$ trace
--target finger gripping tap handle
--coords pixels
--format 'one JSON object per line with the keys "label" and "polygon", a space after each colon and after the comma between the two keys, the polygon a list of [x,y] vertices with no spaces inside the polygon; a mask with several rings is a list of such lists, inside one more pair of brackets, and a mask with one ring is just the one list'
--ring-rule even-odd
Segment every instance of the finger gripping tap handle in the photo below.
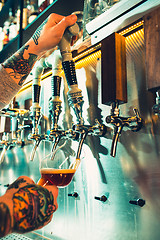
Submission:
{"label": "finger gripping tap handle", "polygon": [[77,83],[76,73],[75,68],[75,64],[73,60],[69,60],[69,61],[62,62],[62,64],[64,71],[67,82],[69,86],[74,85],[78,84]]}
{"label": "finger gripping tap handle", "polygon": [[56,96],[60,96],[60,92],[61,82],[61,77],[59,76],[52,76],[51,81],[51,85],[52,97]]}
{"label": "finger gripping tap handle", "polygon": [[40,96],[40,92],[41,86],[36,84],[33,84],[32,89],[32,99],[33,103],[39,103]]}

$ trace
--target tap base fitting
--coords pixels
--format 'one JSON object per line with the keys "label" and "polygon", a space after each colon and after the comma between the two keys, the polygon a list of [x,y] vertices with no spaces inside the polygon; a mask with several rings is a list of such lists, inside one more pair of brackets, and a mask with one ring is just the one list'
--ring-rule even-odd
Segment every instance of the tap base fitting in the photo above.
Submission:
{"label": "tap base fitting", "polygon": [[111,115],[119,116],[120,112],[120,110],[118,106],[119,106],[119,103],[116,101],[112,103],[111,106]]}
{"label": "tap base fitting", "polygon": [[38,141],[45,140],[49,137],[48,136],[43,134],[32,134],[34,133],[28,135],[28,137],[29,140],[34,140]]}
{"label": "tap base fitting", "polygon": [[52,140],[53,138],[61,135],[61,136],[65,136],[65,131],[60,129],[54,129],[56,128],[52,129],[51,128],[49,136],[49,140]]}

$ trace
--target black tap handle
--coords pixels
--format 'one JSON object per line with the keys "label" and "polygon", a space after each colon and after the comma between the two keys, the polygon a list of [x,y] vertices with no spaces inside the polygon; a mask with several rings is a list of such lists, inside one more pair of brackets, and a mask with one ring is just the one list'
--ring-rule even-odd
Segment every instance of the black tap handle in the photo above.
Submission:
{"label": "black tap handle", "polygon": [[36,84],[33,84],[32,89],[32,102],[35,103],[39,103],[40,93],[41,86]]}
{"label": "black tap handle", "polygon": [[62,64],[64,71],[67,82],[69,86],[74,85],[78,84],[77,83],[76,73],[75,68],[75,64],[73,60],[69,60],[71,61],[66,61],[62,62]]}
{"label": "black tap handle", "polygon": [[52,97],[56,96],[60,96],[60,92],[61,82],[61,77],[59,76],[52,76],[51,79],[51,85]]}

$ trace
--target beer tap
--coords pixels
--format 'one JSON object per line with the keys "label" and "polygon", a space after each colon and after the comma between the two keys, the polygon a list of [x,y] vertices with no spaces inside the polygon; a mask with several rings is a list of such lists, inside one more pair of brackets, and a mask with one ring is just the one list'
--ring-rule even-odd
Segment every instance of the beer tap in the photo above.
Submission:
{"label": "beer tap", "polygon": [[156,103],[153,107],[152,109],[154,114],[158,115],[160,118],[160,90],[157,90],[156,93]]}
{"label": "beer tap", "polygon": [[2,151],[0,155],[0,163],[2,163],[4,159],[6,152],[10,148],[11,144],[13,145],[13,143],[12,143],[10,134],[11,132],[11,120],[9,115],[7,113],[7,117],[5,114],[6,113],[8,108],[10,105],[10,103],[7,107],[1,110],[1,114],[0,114],[2,118],[1,119],[1,129],[3,133],[2,138],[2,140],[0,142],[0,146],[2,147]]}
{"label": "beer tap", "polygon": [[15,142],[15,144],[20,146],[23,147],[25,143],[24,138],[24,129],[30,127],[29,125],[24,125],[24,120],[28,120],[30,116],[29,115],[29,110],[23,109],[19,109],[14,102],[14,100],[13,100],[8,109],[7,107],[5,114],[8,114],[10,116],[12,125],[11,129],[12,131],[12,142]]}
{"label": "beer tap", "polygon": [[30,160],[33,161],[36,151],[36,150],[39,145],[41,141],[41,140],[45,139],[45,136],[39,133],[39,128],[40,122],[42,117],[41,108],[39,104],[40,92],[41,85],[40,84],[41,76],[42,76],[45,65],[45,58],[42,58],[38,61],[37,61],[32,71],[33,72],[33,76],[32,93],[32,105],[30,109],[30,116],[32,120],[33,127],[32,128],[32,132],[29,136],[28,138],[35,141],[34,144],[33,148],[31,153]]}
{"label": "beer tap", "polygon": [[12,119],[12,137],[10,137],[10,133],[8,132],[4,132],[2,139],[2,141],[0,141],[0,145],[4,146],[3,147],[0,158],[0,163],[3,162],[4,157],[7,150],[9,150],[9,148],[14,146],[19,145],[22,147],[24,146],[24,141],[23,132],[24,128],[29,127],[28,125],[24,125],[24,119],[28,119],[29,117],[29,111],[24,109],[18,109],[10,106],[5,109],[2,109],[0,113],[1,116],[7,117]]}
{"label": "beer tap", "polygon": [[84,120],[82,114],[82,107],[84,102],[83,100],[82,91],[78,88],[77,77],[76,78],[75,64],[72,57],[71,48],[71,43],[72,37],[78,34],[79,32],[79,28],[77,23],[74,24],[74,25],[66,29],[61,41],[60,40],[59,46],[62,57],[62,64],[69,89],[68,94],[68,100],[69,104],[72,108],[76,116],[77,124],[73,125],[73,129],[68,131],[66,131],[66,136],[67,134],[71,135],[71,137],[75,139],[79,138],[79,142],[76,159],[80,159],[81,149],[82,151],[82,146],[87,135],[89,134],[102,135],[106,133],[106,127],[102,124],[100,124],[97,119],[95,124],[94,126],[86,125],[84,124]]}
{"label": "beer tap", "polygon": [[53,160],[54,156],[54,151],[55,151],[58,144],[61,138],[61,137],[65,135],[65,131],[59,128],[58,124],[59,116],[61,112],[61,103],[62,103],[60,99],[60,92],[61,78],[60,76],[52,75],[52,80],[51,78],[52,85],[51,83],[52,91],[52,97],[49,102],[49,111],[51,115],[51,128],[49,136],[49,141],[50,139],[53,143],[52,148],[52,150],[51,150],[53,154],[51,156],[51,160]]}
{"label": "beer tap", "polygon": [[79,143],[77,152],[76,159],[80,159],[80,156],[83,144],[85,139],[86,139],[87,135],[97,136],[101,137],[99,136],[103,136],[105,135],[107,131],[107,127],[103,124],[100,124],[98,120],[96,118],[95,123],[96,124],[92,126],[90,125],[83,125],[77,124],[73,126],[73,129],[75,133],[79,134]]}
{"label": "beer tap", "polygon": [[[72,108],[75,114],[77,122],[77,124],[73,126],[73,130],[68,131],[65,133],[71,135],[72,138],[73,136],[74,135],[80,137],[78,149],[76,159],[79,161],[83,143],[88,133],[88,127],[84,125],[84,120],[82,116],[82,107],[84,102],[83,100],[82,91],[78,88],[77,77],[76,78],[75,64],[72,57],[71,46],[72,37],[77,35],[79,32],[79,27],[77,23],[75,23],[75,24],[68,28],[66,30],[59,44],[60,51],[62,56],[62,64],[67,82],[69,88],[68,95],[68,100],[69,104]],[[77,166],[80,163],[77,164],[77,160],[76,162]]]}
{"label": "beer tap", "polygon": [[131,131],[136,132],[140,130],[142,128],[143,122],[142,118],[140,116],[138,109],[136,108],[133,109],[135,116],[131,117],[123,117],[119,116],[119,112],[120,113],[118,101],[116,101],[111,104],[111,115],[107,116],[106,118],[106,122],[112,124],[114,127],[114,135],[112,140],[111,151],[110,155],[113,157],[117,156],[116,155],[116,152],[117,144],[119,137],[120,136],[124,126],[130,129]]}
{"label": "beer tap", "polygon": [[52,148],[51,152],[52,150],[51,160],[53,160],[54,156],[54,152],[61,138],[61,137],[65,135],[65,131],[59,128],[61,127],[58,126],[59,116],[60,116],[62,107],[61,106],[62,102],[60,99],[60,92],[61,82],[62,62],[62,58],[60,52],[61,51],[57,49],[47,58],[46,58],[45,62],[48,67],[52,67],[52,71],[51,84],[52,95],[49,101],[49,110],[51,117],[51,128],[49,136],[49,140],[53,142]]}
{"label": "beer tap", "polygon": [[[26,125],[24,124],[24,120],[28,120],[30,118],[29,114],[30,116],[29,110],[22,110],[18,113],[20,114],[17,114],[16,121],[17,119],[16,130],[16,145],[20,145],[22,148],[25,144],[24,135],[24,131],[25,129],[30,127],[30,125]],[[13,135],[12,134],[12,139],[14,139]],[[13,133],[13,130],[12,131]]]}

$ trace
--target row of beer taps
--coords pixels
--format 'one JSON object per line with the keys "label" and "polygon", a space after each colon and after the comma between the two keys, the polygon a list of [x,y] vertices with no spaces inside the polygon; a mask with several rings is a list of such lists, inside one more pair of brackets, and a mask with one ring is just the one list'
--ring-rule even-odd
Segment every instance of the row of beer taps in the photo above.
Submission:
{"label": "row of beer taps", "polygon": [[[29,134],[28,139],[35,143],[31,153],[30,160],[33,160],[37,149],[42,140],[52,142],[51,153],[52,151],[51,159],[54,159],[54,153],[59,143],[61,138],[70,138],[74,140],[79,141],[76,159],[80,159],[83,144],[87,136],[87,135],[100,136],[104,136],[107,131],[107,126],[101,123],[96,119],[94,125],[86,125],[83,116],[83,104],[84,102],[81,89],[79,89],[76,75],[75,64],[72,57],[71,44],[72,37],[78,34],[79,30],[77,22],[66,30],[56,50],[49,56],[41,59],[37,61],[33,69],[32,98],[32,105],[30,110],[12,108],[11,106],[1,111],[0,116],[7,116],[12,118],[12,122],[17,121],[16,130],[12,127],[13,134],[11,140],[5,133],[0,144],[3,148],[0,158],[0,162],[3,162],[5,152],[12,146],[18,145],[23,146],[24,142],[24,129],[29,126],[24,124],[24,119],[31,119],[32,123],[32,132]],[[118,101],[116,101],[111,104],[111,111],[110,115],[106,117],[106,124],[112,124],[114,128],[114,132],[111,150],[111,156],[115,158],[118,139],[124,127],[132,130],[133,131],[137,131],[141,129],[143,121],[139,114],[138,109],[134,108],[135,116],[131,117],[124,117],[120,116],[119,105]],[[49,100],[49,112],[51,116],[51,127],[49,135],[40,133],[39,129],[41,120],[43,115],[39,104],[41,85],[41,79],[44,69],[48,67],[52,67],[51,88],[52,95]],[[61,76],[62,69],[63,69],[67,82],[69,90],[68,93],[68,101],[69,105],[73,110],[76,117],[76,122],[71,129],[64,130],[60,128],[58,123],[60,115],[62,111],[62,102],[60,98]]]}

